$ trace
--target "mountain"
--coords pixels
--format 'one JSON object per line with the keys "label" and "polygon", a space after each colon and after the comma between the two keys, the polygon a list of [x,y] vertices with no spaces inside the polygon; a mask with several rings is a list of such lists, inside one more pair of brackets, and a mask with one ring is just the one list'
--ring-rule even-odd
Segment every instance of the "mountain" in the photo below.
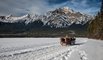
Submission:
{"label": "mountain", "polygon": [[41,36],[39,37],[44,36],[50,36],[48,37],[52,36],[54,37],[55,36],[61,36],[71,32],[72,30],[72,32],[77,34],[78,35],[82,34],[82,36],[86,35],[84,34],[86,30],[88,23],[93,17],[89,15],[78,12],[77,12],[73,10],[68,7],[62,7],[64,8],[60,8],[50,11],[49,11],[43,15],[39,15],[35,14],[36,15],[29,14],[23,15],[25,16],[16,17],[12,15],[4,16],[0,16],[0,37],[11,36],[20,36],[18,37],[25,36]]}
{"label": "mountain", "polygon": [[92,19],[92,17],[88,15],[80,13],[81,12],[76,12],[73,10],[67,7],[63,7],[65,8],[60,8],[53,11],[49,11],[47,15],[47,19],[43,19],[47,22],[46,23],[45,25],[50,25],[52,27],[66,27],[70,26],[75,23],[75,24],[79,24],[83,25],[88,22],[88,21]]}
{"label": "mountain", "polygon": [[2,22],[9,23],[22,22],[29,23],[31,20],[30,15],[28,14],[23,16],[17,17],[11,15],[5,16],[0,16],[0,21]]}
{"label": "mountain", "polygon": [[32,23],[38,20],[41,20],[39,21],[43,22],[43,26],[47,26],[59,28],[57,27],[61,28],[59,27],[68,27],[75,23],[75,24],[79,24],[83,25],[88,22],[88,21],[92,19],[92,16],[80,13],[81,12],[76,12],[68,7],[62,7],[64,8],[59,8],[53,11],[50,11],[48,12],[44,15],[33,15],[29,14],[19,17],[15,17],[11,15],[7,16],[0,16],[0,22],[11,23],[20,22],[24,22],[26,24]]}

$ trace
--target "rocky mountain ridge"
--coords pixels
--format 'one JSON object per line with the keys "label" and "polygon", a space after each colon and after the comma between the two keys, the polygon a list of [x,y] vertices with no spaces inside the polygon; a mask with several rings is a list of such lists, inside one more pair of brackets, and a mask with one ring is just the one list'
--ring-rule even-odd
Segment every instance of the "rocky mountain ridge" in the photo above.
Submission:
{"label": "rocky mountain ridge", "polygon": [[81,12],[76,12],[68,7],[62,7],[64,8],[59,8],[52,11],[48,11],[45,15],[38,15],[34,14],[36,15],[29,14],[23,15],[25,16],[15,17],[11,15],[5,16],[0,16],[0,22],[7,23],[17,23],[22,22],[26,24],[27,25],[36,21],[41,21],[43,24],[43,26],[50,26],[52,29],[52,27],[61,28],[68,27],[72,25],[73,24],[79,24],[84,25],[85,24],[93,18],[92,16],[85,14],[79,13]]}

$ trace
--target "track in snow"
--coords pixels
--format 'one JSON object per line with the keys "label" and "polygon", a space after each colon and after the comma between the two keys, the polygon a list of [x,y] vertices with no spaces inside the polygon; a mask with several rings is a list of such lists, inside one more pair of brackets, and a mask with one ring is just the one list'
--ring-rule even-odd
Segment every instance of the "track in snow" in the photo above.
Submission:
{"label": "track in snow", "polygon": [[79,51],[80,59],[83,60],[88,60],[87,55],[85,51]]}
{"label": "track in snow", "polygon": [[77,51],[79,56],[79,59],[77,60],[81,59],[79,60],[87,60],[87,53],[84,51],[79,49],[80,45],[76,44],[78,45],[68,46],[62,46],[58,44],[51,44],[53,45],[48,45],[39,47],[37,48],[33,48],[21,50],[19,50],[11,52],[7,52],[0,54],[0,60],[69,60],[67,59],[71,58],[72,53],[75,51]]}

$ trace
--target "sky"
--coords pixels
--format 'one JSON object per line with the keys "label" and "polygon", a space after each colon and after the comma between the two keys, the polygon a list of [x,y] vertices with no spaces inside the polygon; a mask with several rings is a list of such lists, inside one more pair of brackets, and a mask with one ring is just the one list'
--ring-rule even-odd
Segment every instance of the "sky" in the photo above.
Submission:
{"label": "sky", "polygon": [[74,10],[75,11],[91,15],[95,15],[100,9],[101,4],[101,0],[0,0],[0,15],[10,15],[11,14],[17,16],[28,14],[28,13],[33,14],[44,14],[48,11],[54,10],[58,8],[65,7],[65,6],[70,8]]}

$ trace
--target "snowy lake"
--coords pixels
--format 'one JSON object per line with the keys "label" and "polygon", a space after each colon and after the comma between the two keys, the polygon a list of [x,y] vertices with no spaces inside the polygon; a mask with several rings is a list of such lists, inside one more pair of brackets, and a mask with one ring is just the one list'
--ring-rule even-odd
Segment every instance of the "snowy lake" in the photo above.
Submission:
{"label": "snowy lake", "polygon": [[83,38],[76,38],[76,44],[71,46],[61,46],[59,42],[60,38],[0,38],[0,60],[103,60],[103,41],[93,39]]}

